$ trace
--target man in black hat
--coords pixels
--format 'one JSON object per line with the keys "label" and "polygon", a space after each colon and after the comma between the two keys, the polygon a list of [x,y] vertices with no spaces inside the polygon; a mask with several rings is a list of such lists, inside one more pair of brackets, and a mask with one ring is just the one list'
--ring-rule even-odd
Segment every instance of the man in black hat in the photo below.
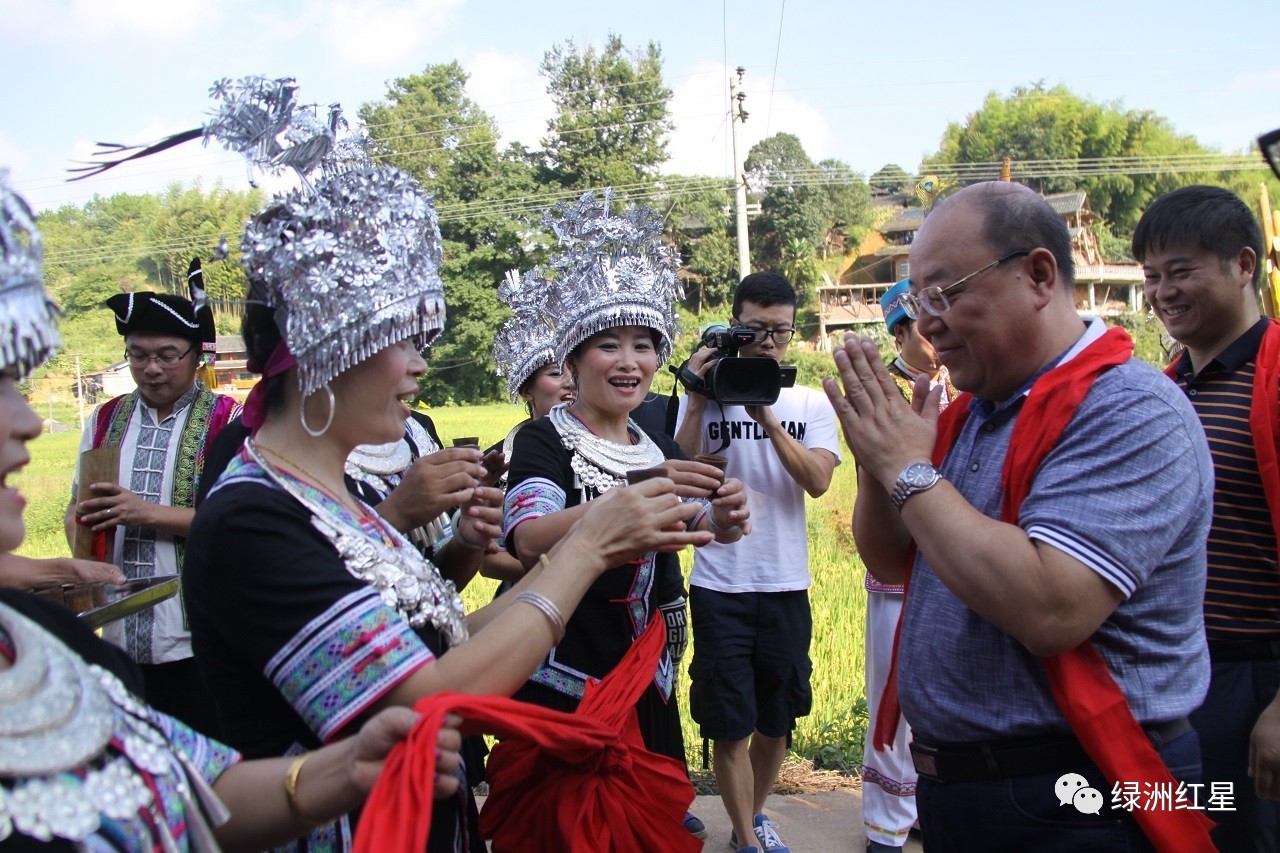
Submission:
{"label": "man in black hat", "polygon": [[[125,353],[137,390],[105,402],[94,411],[81,438],[81,452],[107,446],[120,448],[118,481],[89,484],[95,496],[78,502],[79,468],[66,516],[69,539],[76,524],[89,526],[101,539],[95,549],[131,579],[181,573],[184,541],[194,514],[193,501],[207,445],[239,408],[232,398],[211,392],[195,380],[205,353],[214,353],[216,336],[211,313],[199,289],[192,289],[197,302],[173,295],[147,292],[117,294],[105,302],[115,313],[117,331],[125,338]],[[205,733],[218,732],[212,704],[193,660],[184,602],[180,596],[105,627],[103,636],[121,646],[141,665],[150,704]]]}

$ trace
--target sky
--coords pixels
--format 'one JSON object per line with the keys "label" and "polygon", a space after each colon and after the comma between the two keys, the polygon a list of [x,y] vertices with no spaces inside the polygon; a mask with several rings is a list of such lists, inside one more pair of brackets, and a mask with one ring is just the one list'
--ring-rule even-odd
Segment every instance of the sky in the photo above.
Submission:
{"label": "sky", "polygon": [[634,49],[653,41],[661,46],[674,126],[664,173],[732,175],[727,80],[742,65],[748,119],[740,128],[744,146],[783,130],[797,135],[812,159],[837,158],[867,176],[889,162],[913,172],[922,157],[935,151],[948,122],[963,122],[991,91],[1006,95],[1017,85],[1064,83],[1079,95],[1158,113],[1205,144],[1231,153],[1245,150],[1260,133],[1280,125],[1280,46],[1275,19],[1258,0],[1223,0],[1210,4],[1077,0],[1073,3],[919,2],[909,6],[810,0],[647,0],[643,3],[485,0],[0,0],[0,79],[7,81],[0,121],[0,168],[9,168],[11,184],[38,210],[83,203],[96,194],[161,191],[171,182],[247,187],[244,161],[218,147],[189,143],[172,152],[78,183],[64,183],[70,160],[86,157],[96,140],[139,144],[204,123],[213,80],[250,74],[297,78],[302,103],[341,103],[352,120],[361,104],[383,98],[388,81],[455,59],[471,74],[467,92],[495,119],[503,139],[538,148],[552,110],[538,66],[546,50],[566,40],[599,46],[613,32]]}

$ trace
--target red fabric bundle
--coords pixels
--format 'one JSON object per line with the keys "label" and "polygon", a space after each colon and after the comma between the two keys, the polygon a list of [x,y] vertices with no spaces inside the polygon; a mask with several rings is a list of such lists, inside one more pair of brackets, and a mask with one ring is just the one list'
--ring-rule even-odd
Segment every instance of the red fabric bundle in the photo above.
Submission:
{"label": "red fabric bundle", "polygon": [[414,708],[423,716],[403,743],[393,750],[362,813],[356,837],[356,853],[425,850],[431,821],[437,733],[444,718],[450,711],[464,717],[463,733],[489,733],[503,738],[489,757],[490,793],[481,817],[481,832],[495,851],[570,851],[574,853],[645,850],[698,851],[703,844],[683,829],[683,815],[694,797],[682,763],[645,750],[633,706],[650,681],[665,643],[665,627],[657,618],[604,681],[589,683],[579,709],[571,715],[503,697],[443,693],[422,699]]}
{"label": "red fabric bundle", "polygon": [[[1073,649],[1043,660],[1055,700],[1074,733],[1109,782],[1139,783],[1143,790],[1176,790],[1177,783],[1135,719],[1104,660],[1088,640]],[[1129,359],[1134,345],[1123,329],[1113,328],[1074,358],[1042,375],[1034,384],[1011,434],[1002,479],[1002,521],[1016,525],[1019,507],[1030,490],[1040,463],[1049,453],[1100,373]],[[1208,832],[1213,823],[1199,810],[1136,810],[1132,814],[1157,850],[1215,851]],[[899,710],[896,680],[898,632],[894,632],[894,659],[882,699],[882,717],[876,730],[876,747],[882,750],[882,732],[896,729]],[[949,450],[968,414],[968,394],[941,415],[934,464]]]}

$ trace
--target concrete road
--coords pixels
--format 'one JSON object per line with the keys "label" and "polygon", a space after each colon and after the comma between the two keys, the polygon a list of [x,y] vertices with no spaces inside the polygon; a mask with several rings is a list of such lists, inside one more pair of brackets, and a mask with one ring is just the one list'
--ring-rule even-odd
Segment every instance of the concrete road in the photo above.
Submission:
{"label": "concrete road", "polygon": [[[782,796],[773,794],[766,802],[765,812],[779,824],[779,835],[793,853],[860,853],[866,848],[861,808],[861,793],[858,789],[841,791]],[[709,833],[703,848],[710,853],[728,853],[731,826],[719,796],[697,796],[692,811],[706,823]],[[912,838],[904,849],[908,853],[920,853],[923,849],[918,839]]]}

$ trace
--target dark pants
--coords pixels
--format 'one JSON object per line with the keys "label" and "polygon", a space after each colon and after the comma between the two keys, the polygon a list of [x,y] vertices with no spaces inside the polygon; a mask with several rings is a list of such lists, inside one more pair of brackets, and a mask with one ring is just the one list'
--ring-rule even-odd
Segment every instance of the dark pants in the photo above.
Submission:
{"label": "dark pants", "polygon": [[[1080,767],[1060,769],[1047,773],[994,781],[953,783],[937,782],[921,776],[918,783],[917,799],[921,828],[929,853],[969,853],[973,851],[1023,853],[1027,851],[1073,853],[1081,851],[1148,851],[1153,849],[1131,813],[1111,807],[1111,786],[1097,767],[1088,762]],[[1199,744],[1194,731],[1189,731],[1158,750],[1175,779],[1188,783],[1200,782]],[[1100,814],[1084,814],[1071,804],[1061,805],[1054,785],[1063,774],[1072,772],[1081,774],[1101,795],[1103,804]],[[1217,811],[1208,814],[1216,819]]]}
{"label": "dark pants", "polygon": [[188,658],[182,660],[158,664],[139,664],[143,676],[147,701],[153,708],[175,718],[202,734],[219,740],[223,740],[214,697],[194,659]]}
{"label": "dark pants", "polygon": [[1255,797],[1254,781],[1247,774],[1251,732],[1260,714],[1280,690],[1280,661],[1273,660],[1243,661],[1215,661],[1212,665],[1210,687],[1204,703],[1189,719],[1199,735],[1205,784],[1231,782],[1236,811],[1211,813],[1217,824],[1210,835],[1220,851],[1244,853],[1251,851],[1276,851],[1280,830],[1280,803]]}

